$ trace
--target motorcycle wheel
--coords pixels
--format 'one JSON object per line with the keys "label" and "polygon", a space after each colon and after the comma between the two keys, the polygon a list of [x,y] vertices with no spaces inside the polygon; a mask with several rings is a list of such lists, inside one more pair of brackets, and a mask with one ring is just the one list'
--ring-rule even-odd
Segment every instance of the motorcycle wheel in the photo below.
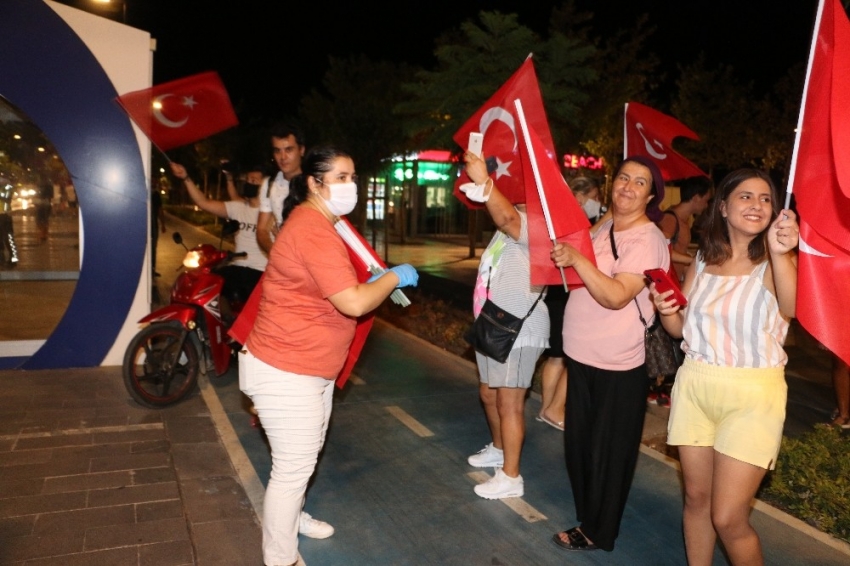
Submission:
{"label": "motorcycle wheel", "polygon": [[122,371],[125,387],[136,402],[147,407],[158,408],[175,404],[189,395],[196,389],[200,368],[199,352],[193,335],[186,336],[180,348],[179,345],[184,329],[179,323],[157,323],[142,329],[132,340],[125,354]]}

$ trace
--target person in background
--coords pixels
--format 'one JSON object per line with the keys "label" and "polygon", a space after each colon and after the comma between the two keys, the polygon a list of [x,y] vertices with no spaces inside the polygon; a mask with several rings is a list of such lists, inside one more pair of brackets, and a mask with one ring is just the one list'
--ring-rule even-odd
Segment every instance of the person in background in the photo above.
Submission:
{"label": "person in background", "polygon": [[712,184],[710,178],[703,176],[695,176],[683,180],[680,184],[680,202],[665,210],[661,220],[658,224],[671,246],[671,257],[679,282],[683,281],[686,269],[693,262],[693,257],[689,252],[689,246],[691,242],[691,222],[694,217],[700,215],[706,210],[711,194]]}
{"label": "person in background", "polygon": [[14,187],[10,180],[0,174],[0,261],[4,261],[4,257],[7,253],[9,257],[5,259],[5,265],[9,267],[17,267],[19,260],[17,245],[14,237],[13,220],[11,215],[12,209],[12,200],[14,192]]}
{"label": "person in background", "polygon": [[52,211],[52,204],[54,196],[54,187],[52,182],[47,175],[42,175],[38,184],[36,196],[35,200],[36,224],[38,235],[38,242],[43,244],[47,240],[49,229],[49,222]]}
{"label": "person in background", "polygon": [[151,224],[150,228],[151,248],[151,271],[154,277],[160,277],[160,274],[156,270],[157,248],[159,233],[166,233],[166,228],[165,217],[162,202],[162,197],[158,184],[154,181],[151,192]]}
{"label": "person in background", "polygon": [[601,204],[601,200],[600,186],[598,180],[590,177],[580,176],[573,179],[569,182],[569,186],[579,204],[582,208],[592,225],[596,223],[607,210]]}
{"label": "person in background", "polygon": [[836,408],[833,412],[830,419],[830,424],[845,430],[850,428],[850,370],[847,363],[834,353],[830,352],[832,364],[832,376],[833,384],[836,400]]}
{"label": "person in background", "polygon": [[476,351],[476,361],[480,379],[479,393],[492,439],[482,450],[467,459],[471,466],[497,468],[492,478],[474,487],[475,493],[485,499],[520,497],[524,494],[524,483],[520,471],[520,457],[525,434],[525,400],[539,357],[548,344],[549,328],[547,309],[541,299],[545,287],[530,285],[530,268],[527,218],[524,205],[514,206],[499,190],[488,174],[485,161],[473,153],[465,152],[466,171],[472,181],[459,187],[471,201],[484,203],[497,230],[481,257],[473,299],[473,310],[476,317],[487,298],[503,309],[520,318],[530,313],[522,327],[507,360],[503,364]]}
{"label": "person in background", "polygon": [[355,333],[356,318],[372,311],[398,287],[417,286],[418,274],[410,264],[399,265],[365,283],[359,282],[345,245],[333,225],[356,206],[357,192],[354,162],[347,153],[329,146],[313,149],[304,159],[303,173],[292,177],[282,213],[283,225],[275,240],[262,283],[262,295],[256,320],[239,357],[239,388],[252,399],[271,447],[272,471],[265,494],[262,524],[264,561],[268,565],[300,564],[297,535],[301,533],[318,539],[333,535],[334,529],[328,523],[314,519],[303,511],[307,486],[321,452],[331,415],[334,381],[344,364]]}
{"label": "person in background", "polygon": [[270,133],[273,160],[278,169],[277,174],[264,180],[260,190],[260,204],[257,231],[257,240],[260,247],[266,254],[270,252],[276,235],[282,224],[282,213],[284,200],[289,193],[289,185],[292,178],[301,173],[301,163],[305,150],[305,139],[302,130],[294,124],[281,122],[272,126]]}
{"label": "person in background", "polygon": [[[541,371],[541,410],[536,419],[562,431],[564,427],[567,384],[566,355],[563,350],[562,336],[564,311],[569,294],[563,285],[550,285],[547,289],[545,301],[549,311],[550,323],[549,347],[543,354],[546,358]],[[577,201],[581,205],[592,226],[604,215],[599,202],[600,190],[598,181],[592,178],[580,176],[570,180],[569,186]]]}
{"label": "person in background", "polygon": [[241,196],[236,190],[232,174],[226,171],[227,191],[232,200],[220,201],[208,198],[193,181],[182,164],[171,162],[171,173],[183,182],[192,201],[201,209],[220,218],[238,221],[239,229],[234,238],[235,249],[237,253],[247,253],[246,257],[234,259],[231,263],[219,270],[225,281],[222,293],[228,300],[233,311],[237,312],[253,291],[266,267],[267,257],[258,245],[257,234],[257,224],[259,212],[259,191],[263,178],[262,170],[258,167],[246,171]]}
{"label": "person in background", "polygon": [[548,285],[544,301],[548,311],[550,327],[549,338],[549,346],[541,355],[546,358],[541,369],[541,408],[535,419],[559,430],[564,431],[564,418],[566,398],[567,378],[567,372],[565,362],[566,355],[563,350],[562,333],[564,311],[568,297],[568,293],[563,285]]}
{"label": "person in background", "polygon": [[650,202],[663,199],[664,183],[657,165],[647,158],[636,156],[625,159],[617,169],[612,186],[610,217],[591,233],[597,266],[568,244],[557,243],[550,254],[557,267],[574,267],[585,286],[571,290],[564,315],[563,346],[567,357],[568,383],[564,443],[567,469],[574,499],[578,526],[553,534],[553,543],[569,551],[613,550],[637,462],[646,407],[645,402],[648,386],[645,364],[644,327],[639,317],[639,309],[649,321],[653,310],[643,271],[652,268],[669,269],[669,254],[666,239],[646,213]]}
{"label": "person in background", "polygon": [[665,329],[674,337],[682,337],[686,355],[672,389],[667,443],[678,447],[684,482],[684,536],[689,565],[711,565],[718,534],[732,564],[763,564],[763,557],[758,534],[749,522],[751,503],[768,469],[774,469],[781,443],[787,397],[784,369],[788,358],[782,346],[796,310],[798,225],[793,210],[780,210],[778,193],[769,175],[755,169],[739,169],[720,181],[695,260],[688,268],[682,289],[689,302],[683,310],[669,295],[673,292],[658,293],[653,283],[650,292]]}

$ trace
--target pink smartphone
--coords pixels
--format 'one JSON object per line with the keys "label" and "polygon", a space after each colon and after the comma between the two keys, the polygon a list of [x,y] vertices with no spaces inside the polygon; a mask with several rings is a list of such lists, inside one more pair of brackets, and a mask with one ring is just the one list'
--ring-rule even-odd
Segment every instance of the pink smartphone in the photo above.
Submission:
{"label": "pink smartphone", "polygon": [[658,268],[645,270],[644,273],[651,282],[655,283],[656,288],[659,292],[663,293],[670,290],[674,291],[672,297],[680,307],[686,306],[688,302],[686,298],[682,293],[677,283],[671,279],[667,272]]}

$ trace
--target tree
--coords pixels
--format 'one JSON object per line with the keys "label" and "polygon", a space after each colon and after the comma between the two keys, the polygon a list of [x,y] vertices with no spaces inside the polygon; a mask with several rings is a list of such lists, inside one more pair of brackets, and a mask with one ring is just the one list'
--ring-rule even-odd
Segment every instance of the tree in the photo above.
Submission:
{"label": "tree", "polygon": [[468,20],[461,23],[459,29],[449,31],[438,38],[435,56],[438,61],[436,71],[423,70],[417,73],[414,80],[401,85],[411,99],[396,106],[395,113],[403,119],[407,135],[416,145],[449,148],[456,147],[451,137],[460,127],[501,85],[519,66],[530,53],[543,51],[544,43],[534,32],[518,23],[516,14],[505,15],[498,12],[481,11],[476,20]]}
{"label": "tree", "polygon": [[381,160],[407,146],[403,130],[398,120],[388,110],[405,98],[399,85],[412,77],[415,69],[409,65],[381,61],[375,62],[362,55],[342,58],[329,57],[329,68],[322,81],[324,93],[314,89],[300,101],[300,114],[308,128],[308,137],[319,143],[331,143],[342,146],[350,152],[354,158],[358,169],[362,172],[374,172],[379,168]]}
{"label": "tree", "polygon": [[[307,137],[317,143],[331,143],[344,148],[351,153],[360,177],[368,180],[380,170],[382,160],[410,146],[402,128],[401,122],[388,111],[406,98],[400,85],[412,79],[416,69],[406,64],[372,61],[362,55],[342,59],[331,57],[322,84],[324,93],[314,89],[301,100],[299,113],[308,129]],[[355,218],[360,225],[365,220],[364,209],[366,200],[362,194],[358,200],[358,213]]]}
{"label": "tree", "polygon": [[740,83],[735,76],[734,69],[728,65],[721,65],[715,68],[708,68],[703,53],[693,64],[679,67],[678,92],[672,106],[672,113],[701,137],[699,142],[684,139],[682,153],[691,158],[713,177],[718,170],[722,176],[726,171],[745,165],[755,165],[764,153],[758,134],[763,126],[758,114],[751,83]]}
{"label": "tree", "polygon": [[[647,51],[646,42],[655,32],[654,26],[648,25],[648,16],[642,15],[628,29],[616,31],[598,44],[596,53],[590,63],[597,73],[597,80],[588,87],[592,95],[582,109],[581,127],[575,134],[576,143],[592,154],[603,157],[607,164],[607,172],[613,175],[613,169],[623,157],[623,125],[625,104],[633,100],[654,106],[658,106],[650,98],[664,77],[657,72],[659,61],[655,54]],[[566,11],[562,17],[568,17]]]}

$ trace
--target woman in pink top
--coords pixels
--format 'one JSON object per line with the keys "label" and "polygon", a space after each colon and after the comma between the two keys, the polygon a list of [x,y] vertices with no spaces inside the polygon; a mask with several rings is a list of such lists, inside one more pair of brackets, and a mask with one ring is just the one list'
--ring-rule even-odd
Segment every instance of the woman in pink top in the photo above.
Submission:
{"label": "woman in pink top", "polygon": [[554,534],[553,541],[562,548],[573,551],[613,550],[638,457],[649,383],[645,365],[644,330],[638,308],[648,322],[654,321],[653,310],[643,272],[652,268],[668,269],[670,260],[666,239],[647,214],[648,206],[663,199],[664,183],[655,162],[643,157],[630,157],[622,163],[614,177],[609,218],[598,224],[592,234],[596,264],[567,244],[557,244],[551,253],[556,265],[575,269],[585,286],[571,291],[564,314],[563,349],[567,356],[568,376],[565,421],[565,455],[579,526]]}
{"label": "woman in pink top", "polygon": [[678,446],[685,491],[683,520],[687,558],[691,566],[711,564],[718,534],[732,564],[763,564],[759,537],[749,522],[752,500],[767,470],[774,467],[781,441],[787,395],[784,371],[787,357],[782,347],[796,307],[798,226],[794,212],[780,209],[775,185],[763,171],[742,168],[729,174],[721,182],[708,216],[697,259],[688,267],[682,289],[689,303],[683,309],[669,296],[672,292],[658,293],[653,284],[650,290],[666,331],[676,337],[682,337],[686,358],[676,377],[671,396],[671,413],[668,425],[668,444]]}
{"label": "woman in pink top", "polygon": [[356,318],[375,309],[395,288],[418,284],[416,269],[404,263],[366,282],[359,281],[344,244],[334,227],[340,217],[352,211],[358,199],[354,161],[345,152],[332,148],[313,149],[302,162],[303,173],[291,179],[289,196],[284,200],[284,223],[272,247],[262,284],[262,295],[256,320],[239,357],[240,389],[252,399],[271,448],[272,468],[264,499],[263,524],[263,553],[265,565],[299,565],[297,534],[324,539],[334,531],[327,523],[313,519],[302,511],[307,486],[322,448],[331,414],[334,380],[342,369],[355,333]]}

